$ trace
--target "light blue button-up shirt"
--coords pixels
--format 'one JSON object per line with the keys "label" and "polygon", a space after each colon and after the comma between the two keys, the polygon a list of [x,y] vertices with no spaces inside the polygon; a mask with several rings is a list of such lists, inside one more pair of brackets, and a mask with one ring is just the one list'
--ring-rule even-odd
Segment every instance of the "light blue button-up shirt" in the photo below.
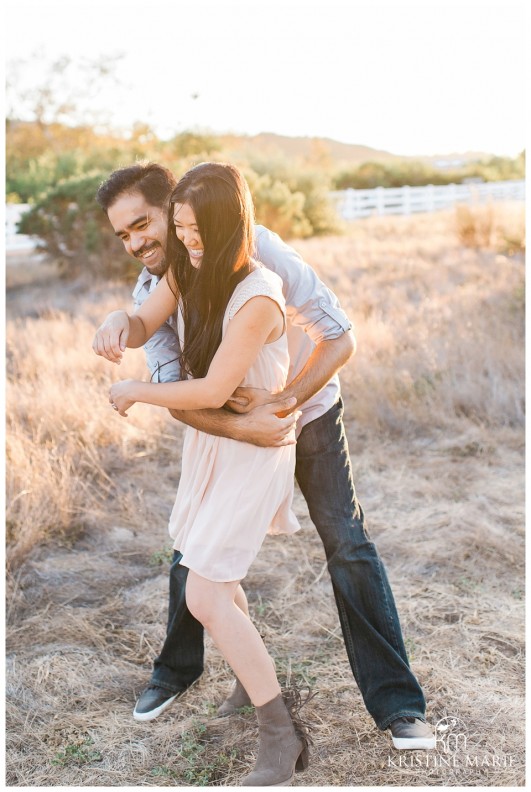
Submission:
{"label": "light blue button-up shirt", "polygon": [[[289,382],[301,371],[316,345],[322,341],[335,339],[352,327],[348,318],[341,308],[337,297],[326,287],[313,270],[294,249],[283,242],[278,235],[259,225],[256,228],[256,259],[280,276],[283,282],[283,291],[286,302],[288,325],[288,342],[290,357]],[[180,380],[180,348],[175,314],[160,328],[144,346],[148,366],[154,382],[167,382]],[[328,411],[340,396],[339,378],[336,374],[323,389],[300,407],[302,415],[298,423],[298,431],[306,424]],[[159,279],[144,269],[140,274],[133,293],[134,304],[136,311],[157,285]]]}

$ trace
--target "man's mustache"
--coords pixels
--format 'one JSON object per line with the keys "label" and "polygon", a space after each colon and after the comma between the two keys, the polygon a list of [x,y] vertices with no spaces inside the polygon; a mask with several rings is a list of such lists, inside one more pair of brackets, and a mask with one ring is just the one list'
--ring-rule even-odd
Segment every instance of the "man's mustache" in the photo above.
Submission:
{"label": "man's mustache", "polygon": [[160,247],[159,243],[155,242],[148,245],[145,245],[134,253],[135,258],[140,258],[147,252],[158,247]]}

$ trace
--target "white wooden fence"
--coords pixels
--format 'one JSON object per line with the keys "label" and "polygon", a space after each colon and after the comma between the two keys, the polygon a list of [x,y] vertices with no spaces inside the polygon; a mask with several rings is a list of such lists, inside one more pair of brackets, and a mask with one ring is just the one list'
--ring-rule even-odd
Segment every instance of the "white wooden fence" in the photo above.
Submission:
{"label": "white wooden fence", "polygon": [[462,184],[453,184],[441,186],[428,185],[419,187],[381,188],[363,190],[351,189],[333,192],[330,194],[338,212],[344,219],[349,220],[375,215],[390,215],[437,211],[461,203],[477,203],[489,201],[525,200],[525,180]]}
{"label": "white wooden fence", "polygon": [[18,234],[17,225],[23,214],[30,209],[30,204],[5,204],[5,240],[6,252],[11,253],[31,251],[36,247],[36,240],[28,235]]}

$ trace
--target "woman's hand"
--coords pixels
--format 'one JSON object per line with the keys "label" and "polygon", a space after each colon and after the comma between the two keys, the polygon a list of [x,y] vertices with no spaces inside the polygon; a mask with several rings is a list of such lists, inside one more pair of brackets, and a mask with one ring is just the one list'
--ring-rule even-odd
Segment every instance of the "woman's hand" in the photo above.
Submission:
{"label": "woman's hand", "polygon": [[120,364],[123,352],[126,348],[129,335],[130,325],[127,311],[119,310],[109,314],[97,331],[92,346],[95,353],[114,363]]}
{"label": "woman's hand", "polygon": [[267,390],[258,388],[240,386],[234,392],[230,398],[226,401],[226,406],[234,412],[241,414],[246,414],[257,407],[277,401],[277,397]]}
{"label": "woman's hand", "polygon": [[112,407],[123,417],[128,417],[126,412],[136,401],[133,395],[134,386],[137,381],[130,379],[114,383],[111,387],[109,393],[109,401]]}
{"label": "woman's hand", "polygon": [[234,392],[231,397],[227,400],[226,405],[230,410],[239,414],[246,414],[251,412],[257,408],[278,403],[281,409],[275,413],[280,418],[284,418],[291,414],[295,409],[297,402],[295,398],[293,401],[293,407],[290,409],[285,409],[284,403],[286,399],[285,395],[281,392],[274,394],[267,390],[258,388],[240,386]]}

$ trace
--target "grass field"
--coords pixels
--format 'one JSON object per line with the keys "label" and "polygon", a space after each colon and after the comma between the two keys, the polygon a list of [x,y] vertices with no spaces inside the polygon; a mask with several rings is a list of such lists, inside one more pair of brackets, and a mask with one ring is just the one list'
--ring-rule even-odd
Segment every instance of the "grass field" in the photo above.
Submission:
{"label": "grass field", "polygon": [[[268,537],[246,581],[252,615],[281,672],[319,691],[307,710],[315,728],[310,768],[294,782],[301,786],[524,786],[524,302],[523,207],[502,205],[406,218],[373,218],[354,224],[344,236],[297,242],[296,247],[338,296],[357,327],[358,353],[341,375],[348,435],[357,491],[392,584],[412,665],[426,693],[430,723],[457,718],[464,741],[450,754],[441,740],[434,752],[396,752],[366,712],[347,661],[321,545],[299,492],[294,506],[304,529],[292,537]],[[146,375],[141,351],[130,351],[119,369],[94,356],[90,345],[95,328],[109,309],[128,305],[130,288],[117,284],[60,281],[41,264],[21,261],[8,267],[7,436],[7,784],[11,786],[235,786],[252,764],[257,731],[252,710],[224,720],[214,714],[230,685],[230,671],[208,641],[205,674],[169,711],[152,723],[139,724],[130,717],[135,697],[144,687],[164,635],[167,601],[167,520],[179,478],[182,428],[163,411],[137,404],[126,422],[108,407],[107,392],[111,378]]]}

